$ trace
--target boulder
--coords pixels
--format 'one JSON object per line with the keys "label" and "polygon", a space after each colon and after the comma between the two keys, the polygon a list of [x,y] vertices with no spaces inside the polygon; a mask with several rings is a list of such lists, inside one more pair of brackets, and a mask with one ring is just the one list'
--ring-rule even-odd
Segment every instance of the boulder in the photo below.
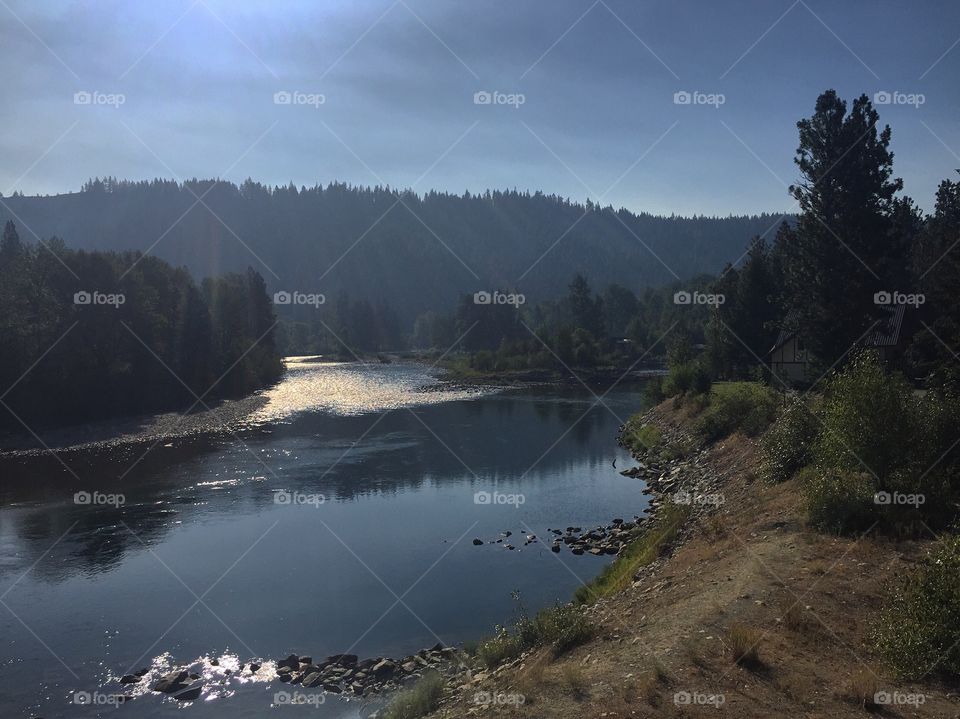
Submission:
{"label": "boulder", "polygon": [[172,671],[162,677],[153,687],[153,691],[164,693],[173,693],[185,687],[184,683],[188,676],[186,671]]}
{"label": "boulder", "polygon": [[373,675],[380,679],[391,677],[396,673],[397,666],[394,662],[388,659],[383,659],[371,668]]}
{"label": "boulder", "polygon": [[474,546],[479,546],[484,544],[483,540],[482,540],[478,538],[474,538],[472,542]]}
{"label": "boulder", "polygon": [[119,681],[123,685],[135,683],[139,681],[139,677],[135,675],[128,674],[123,676]]}
{"label": "boulder", "polygon": [[322,680],[319,672],[312,672],[306,675],[303,679],[302,684],[305,688],[312,688],[320,684]]}
{"label": "boulder", "polygon": [[287,667],[293,670],[299,668],[300,661],[298,655],[291,654],[285,659],[277,661],[277,666],[278,670],[283,667]]}

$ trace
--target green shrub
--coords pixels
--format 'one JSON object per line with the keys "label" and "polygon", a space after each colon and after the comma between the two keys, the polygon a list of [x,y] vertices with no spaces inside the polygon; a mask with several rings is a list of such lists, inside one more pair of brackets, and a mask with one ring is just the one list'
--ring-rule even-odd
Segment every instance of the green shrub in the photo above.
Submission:
{"label": "green shrub", "polygon": [[695,425],[695,431],[709,443],[726,437],[736,431],[740,431],[749,436],[757,436],[767,428],[776,415],[778,400],[776,393],[767,387],[753,383],[740,382],[715,385],[711,393],[708,406]]}
{"label": "green shrub", "polygon": [[915,404],[911,386],[899,375],[888,375],[874,352],[863,352],[854,358],[843,372],[836,375],[827,383],[822,414],[823,426],[814,449],[816,460],[822,466],[859,472],[868,471],[877,478],[880,490],[885,489],[885,482],[898,465],[902,465],[917,434]]}
{"label": "green shrub", "polygon": [[942,541],[921,566],[895,593],[881,613],[874,631],[875,645],[896,673],[905,678],[921,678],[930,672],[960,674],[960,537],[950,537]]}
{"label": "green shrub", "polygon": [[691,360],[682,362],[671,363],[668,368],[668,374],[663,385],[663,390],[666,396],[683,395],[689,393],[695,395],[704,394],[710,391],[712,380],[709,370],[704,363],[698,360]]}
{"label": "green shrub", "polygon": [[869,474],[842,470],[807,467],[800,474],[802,489],[810,522],[819,529],[830,532],[847,533],[866,530],[874,523],[877,509],[874,499],[874,487]]}
{"label": "green shrub", "polygon": [[635,423],[632,427],[628,420],[628,425],[625,435],[629,447],[635,451],[640,452],[648,451],[652,450],[658,446],[662,439],[662,432],[657,426],[650,424],[641,424],[638,428]]}
{"label": "green shrub", "polygon": [[433,711],[438,707],[445,683],[441,675],[434,671],[429,671],[411,688],[397,694],[383,713],[383,719],[418,719]]}
{"label": "green shrub", "polygon": [[[820,471],[838,476],[868,476],[877,501],[873,502],[872,516],[883,528],[901,531],[921,520],[930,526],[945,527],[955,522],[957,513],[957,492],[952,479],[957,474],[958,452],[955,442],[960,433],[960,406],[954,397],[930,392],[923,396],[917,395],[901,375],[886,373],[874,352],[863,352],[828,382],[823,403],[822,427],[811,453]],[[849,493],[859,494],[863,489],[859,487]]]}
{"label": "green shrub", "polygon": [[694,366],[691,381],[690,391],[694,394],[701,395],[705,395],[710,392],[712,384],[712,377],[710,372],[702,362],[697,362]]}
{"label": "green shrub", "polygon": [[774,482],[781,482],[790,478],[800,469],[810,463],[812,459],[811,446],[817,436],[820,425],[812,407],[801,399],[795,399],[790,401],[761,439],[760,446],[767,478]]}
{"label": "green shrub", "polygon": [[533,647],[548,645],[555,657],[588,640],[592,634],[593,628],[579,606],[557,604],[542,610],[533,618],[529,617],[520,598],[519,591],[512,594],[517,606],[517,617],[512,631],[504,626],[497,626],[495,636],[480,643],[475,654],[486,667],[493,668]]}
{"label": "green shrub", "polygon": [[661,403],[666,397],[664,389],[664,378],[660,376],[656,376],[649,379],[645,384],[643,394],[645,403],[649,406],[655,406]]}

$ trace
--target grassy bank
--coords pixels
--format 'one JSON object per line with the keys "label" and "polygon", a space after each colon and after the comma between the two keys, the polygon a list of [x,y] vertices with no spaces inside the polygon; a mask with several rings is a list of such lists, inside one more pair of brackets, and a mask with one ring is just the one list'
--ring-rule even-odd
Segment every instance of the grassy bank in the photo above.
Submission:
{"label": "grassy bank", "polygon": [[631,584],[638,570],[656,560],[672,544],[691,511],[690,506],[667,503],[659,508],[653,525],[647,528],[613,563],[606,566],[597,577],[577,589],[575,599],[578,603],[589,604],[602,597],[609,597],[622,591]]}

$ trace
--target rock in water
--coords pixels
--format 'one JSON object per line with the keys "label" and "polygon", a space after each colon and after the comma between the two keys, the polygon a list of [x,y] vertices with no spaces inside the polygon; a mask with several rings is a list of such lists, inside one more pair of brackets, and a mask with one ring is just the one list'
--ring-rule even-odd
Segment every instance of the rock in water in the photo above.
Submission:
{"label": "rock in water", "polygon": [[298,656],[294,654],[290,654],[286,659],[280,660],[277,663],[278,669],[282,667],[288,667],[292,670],[298,669],[299,667],[300,660]]}
{"label": "rock in water", "polygon": [[162,677],[153,687],[153,691],[164,693],[173,693],[178,691],[184,687],[184,682],[187,677],[187,671],[172,671]]}
{"label": "rock in water", "polygon": [[372,673],[379,679],[392,677],[396,670],[396,664],[392,661],[388,659],[383,659],[371,668]]}

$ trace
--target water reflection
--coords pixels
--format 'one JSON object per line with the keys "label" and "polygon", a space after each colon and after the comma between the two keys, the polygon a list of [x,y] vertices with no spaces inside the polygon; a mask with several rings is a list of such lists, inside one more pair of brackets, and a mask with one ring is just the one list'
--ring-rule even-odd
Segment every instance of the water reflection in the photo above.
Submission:
{"label": "water reflection", "polygon": [[[541,534],[548,526],[589,525],[642,510],[640,486],[611,468],[618,422],[640,406],[639,389],[619,389],[607,398],[612,414],[583,389],[524,390],[464,397],[433,392],[417,403],[424,371],[392,366],[372,369],[370,402],[390,404],[377,412],[285,412],[238,429],[240,439],[222,435],[178,439],[145,454],[143,445],[64,454],[78,481],[52,457],[0,457],[0,549],[0,593],[15,585],[4,601],[87,685],[103,681],[105,672],[124,670],[155,643],[151,657],[174,651],[181,661],[230,648],[246,657],[343,651],[360,638],[356,653],[396,656],[435,643],[435,632],[451,643],[480,635],[510,614],[509,591],[522,587],[532,608],[569,596],[579,575],[590,576],[605,559],[553,555],[541,545],[510,553],[455,541],[466,532],[483,538],[529,526]],[[0,612],[0,634],[10,639],[17,658],[0,673],[0,687],[18,705],[57,716],[62,708],[43,703],[78,684],[5,609]],[[474,491],[524,492],[523,508],[479,507],[473,503]],[[404,601],[431,627],[429,632],[401,608],[389,611],[395,600],[383,583],[400,592],[415,583],[443,554],[444,558]],[[327,502],[320,508],[277,506],[275,489],[323,495]],[[73,504],[74,492],[93,489],[125,496],[120,507]],[[229,699],[238,716],[260,716],[265,707],[259,694]],[[358,367],[310,369],[310,373],[341,373],[341,381],[356,387]],[[200,606],[184,614],[197,595],[213,585],[208,601],[222,623]],[[300,389],[297,400],[312,406],[317,396]],[[403,389],[388,387],[391,372]]]}

